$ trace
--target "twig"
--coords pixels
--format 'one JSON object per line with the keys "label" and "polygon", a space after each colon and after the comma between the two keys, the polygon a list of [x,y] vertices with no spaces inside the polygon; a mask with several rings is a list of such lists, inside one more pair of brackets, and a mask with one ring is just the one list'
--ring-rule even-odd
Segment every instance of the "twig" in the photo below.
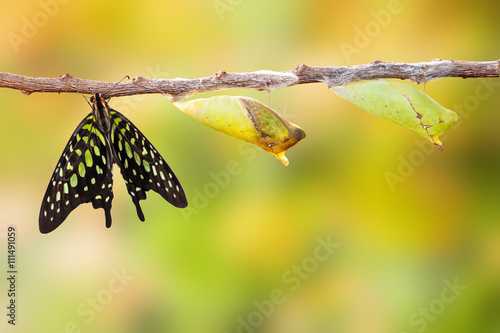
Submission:
{"label": "twig", "polygon": [[298,66],[295,70],[280,72],[266,70],[262,71],[243,73],[228,73],[221,71],[209,77],[190,79],[147,79],[140,76],[136,77],[131,81],[124,82],[115,87],[116,83],[75,78],[67,73],[57,78],[40,78],[0,72],[0,87],[17,89],[26,94],[37,92],[51,92],[86,93],[99,92],[105,94],[112,92],[112,96],[126,96],[143,94],[162,93],[174,101],[181,100],[191,95],[203,92],[235,88],[246,88],[271,91],[281,88],[300,84],[317,83],[323,83],[329,86],[335,86],[344,85],[355,82],[379,79],[406,79],[418,83],[422,83],[446,77],[476,78],[481,77],[499,77],[499,61],[482,62],[443,60],[437,59],[431,62],[411,63],[402,63],[384,62],[377,60],[365,65],[334,67],[309,67],[305,65]]}

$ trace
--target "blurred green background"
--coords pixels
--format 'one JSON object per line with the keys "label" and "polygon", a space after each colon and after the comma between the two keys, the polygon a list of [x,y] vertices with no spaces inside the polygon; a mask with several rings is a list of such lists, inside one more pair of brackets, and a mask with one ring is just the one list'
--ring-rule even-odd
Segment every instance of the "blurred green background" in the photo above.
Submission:
{"label": "blurred green background", "polygon": [[[500,87],[497,80],[447,78],[426,84],[425,92],[446,107],[458,112],[462,121],[448,132],[442,153],[414,133],[363,112],[319,84],[290,87],[269,93],[241,89],[217,93],[252,96],[269,105],[305,130],[308,137],[287,153],[291,165],[285,168],[274,156],[209,128],[180,112],[164,96],[152,95],[112,99],[109,104],[129,117],[160,151],[182,182],[191,205],[183,211],[173,207],[152,191],[142,205],[147,221],[141,224],[116,166],[112,229],[105,229],[103,211],[88,204],[78,207],[57,230],[44,236],[38,232],[38,213],[50,176],[70,135],[90,109],[80,94],[37,93],[27,96],[16,90],[0,89],[2,112],[0,183],[1,270],[6,276],[6,227],[13,224],[17,230],[18,314],[16,327],[7,324],[7,282],[1,282],[2,332],[131,332],[275,333],[500,332],[500,130]],[[202,77],[221,71],[290,70],[303,63],[310,66],[355,65],[377,60],[415,62],[435,59],[490,60],[500,59],[498,4],[490,1],[319,1],[277,0],[144,1],[138,2],[32,0],[4,3],[0,15],[0,71],[34,76],[55,77],[67,73],[76,77],[115,82],[127,75],[153,78]],[[236,164],[238,173],[228,176],[227,167]],[[397,175],[395,184],[386,180]]]}

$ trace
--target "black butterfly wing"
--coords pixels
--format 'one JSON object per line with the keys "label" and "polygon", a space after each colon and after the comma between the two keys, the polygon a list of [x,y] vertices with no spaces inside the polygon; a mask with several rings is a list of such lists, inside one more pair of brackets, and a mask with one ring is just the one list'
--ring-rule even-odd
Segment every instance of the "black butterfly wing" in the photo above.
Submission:
{"label": "black butterfly wing", "polygon": [[94,115],[90,113],[78,126],[72,135],[61,156],[49,184],[42,202],[39,219],[39,228],[42,233],[48,233],[57,228],[76,207],[83,203],[92,202],[94,208],[103,208],[105,211],[107,227],[111,226],[111,202],[113,197],[112,186],[112,167],[113,161],[110,151],[107,147],[105,136],[96,128]]}
{"label": "black butterfly wing", "polygon": [[117,111],[112,109],[110,113],[112,121],[111,134],[111,141],[116,154],[117,164],[119,165],[129,193],[136,207],[137,213],[141,221],[145,220],[139,201],[146,198],[146,191],[152,190],[160,194],[163,198],[176,207],[183,208],[187,206],[187,200],[181,185],[173,172],[164,159],[142,133],[123,115]]}

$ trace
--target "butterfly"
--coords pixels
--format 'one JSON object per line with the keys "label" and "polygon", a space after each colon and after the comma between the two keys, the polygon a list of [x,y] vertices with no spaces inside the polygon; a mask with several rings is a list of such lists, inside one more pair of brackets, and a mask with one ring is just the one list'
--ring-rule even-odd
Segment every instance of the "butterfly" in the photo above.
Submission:
{"label": "butterfly", "polygon": [[39,218],[39,228],[41,233],[48,233],[56,229],[76,207],[83,203],[92,202],[93,208],[104,208],[106,228],[111,226],[111,207],[113,196],[113,164],[117,164],[125,181],[128,192],[135,204],[138,217],[141,221],[145,220],[139,201],[146,198],[146,191],[152,190],[160,194],[163,198],[176,207],[183,208],[187,206],[187,200],[182,187],[172,170],[160,154],[136,126],[121,113],[111,108],[103,95],[96,93],[90,98],[92,110],[80,123],[69,140],[56,166],[42,202]]}

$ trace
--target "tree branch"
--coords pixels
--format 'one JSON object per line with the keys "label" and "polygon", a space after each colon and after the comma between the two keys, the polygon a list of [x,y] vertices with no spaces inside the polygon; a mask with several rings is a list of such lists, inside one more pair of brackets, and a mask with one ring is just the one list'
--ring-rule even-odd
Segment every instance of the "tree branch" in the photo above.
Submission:
{"label": "tree branch", "polygon": [[309,67],[305,65],[300,65],[294,70],[279,72],[265,70],[261,71],[244,73],[228,73],[221,71],[209,77],[190,79],[147,79],[139,76],[130,81],[124,82],[117,85],[116,83],[75,78],[67,73],[57,78],[40,78],[0,72],[0,87],[16,89],[28,95],[35,92],[51,92],[86,93],[99,92],[116,96],[126,96],[143,94],[162,93],[175,102],[197,93],[234,88],[246,88],[271,91],[281,88],[300,84],[323,83],[329,86],[339,86],[355,82],[379,79],[402,79],[410,80],[418,84],[447,77],[477,78],[482,77],[499,77],[499,61],[482,62],[443,60],[437,59],[431,62],[411,63],[402,63],[384,62],[377,60],[365,65],[334,67]]}

